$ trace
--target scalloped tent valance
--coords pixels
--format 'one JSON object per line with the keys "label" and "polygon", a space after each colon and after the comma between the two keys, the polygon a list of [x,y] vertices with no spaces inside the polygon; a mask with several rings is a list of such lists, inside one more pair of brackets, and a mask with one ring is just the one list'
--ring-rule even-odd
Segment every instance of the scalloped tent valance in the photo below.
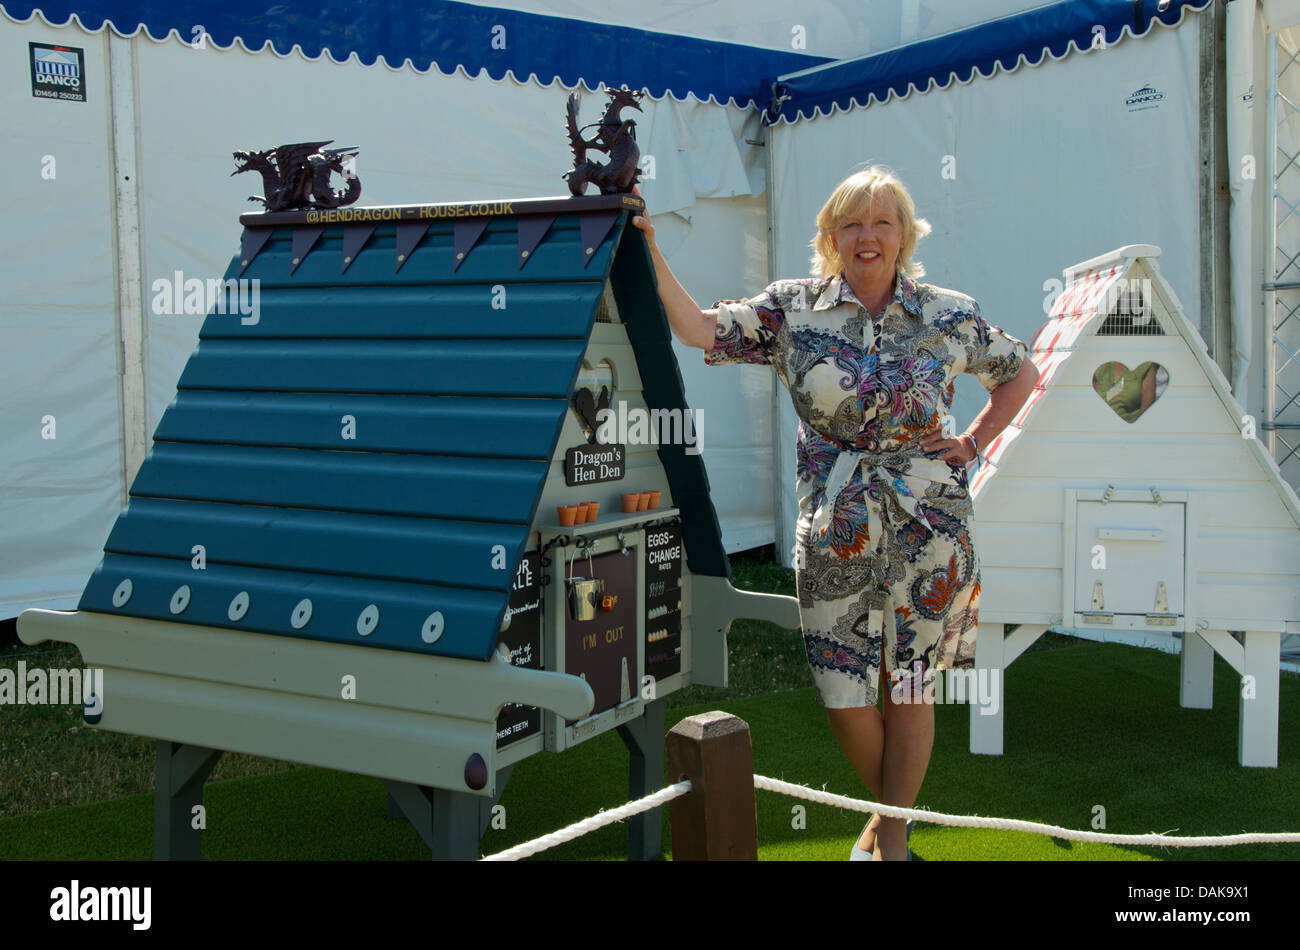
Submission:
{"label": "scalloped tent valance", "polygon": [[42,3],[4,2],[0,10],[20,22],[37,16],[50,25],[63,26],[75,17],[78,25],[92,33],[110,27],[121,36],[132,36],[142,29],[157,40],[175,33],[183,43],[203,40],[223,49],[237,42],[249,52],[268,46],[285,55],[297,47],[309,59],[325,54],[340,63],[354,55],[367,66],[380,59],[394,69],[408,62],[421,71],[432,64],[448,75],[462,67],[471,77],[484,70],[496,81],[506,77],[548,85],[556,79],[568,87],[584,86],[593,91],[601,84],[647,90],[656,101],[668,95],[681,102],[690,94],[698,99],[746,107],[769,99],[772,80],[781,73],[829,62],[827,58],[455,2],[380,5],[359,0],[324,0],[315,4],[289,2],[271,5],[269,0],[230,0],[181,3],[177,0],[92,0],[80,3],[52,2]]}
{"label": "scalloped tent valance", "polygon": [[1172,28],[1181,25],[1188,9],[1198,13],[1214,0],[1172,0],[1161,13],[1159,0],[1067,0],[869,56],[780,76],[765,116],[766,124],[790,123],[887,101],[892,97],[905,98],[914,91],[928,92],[932,87],[946,88],[955,80],[965,85],[976,77],[991,78],[1000,70],[1013,72],[1026,63],[1037,67],[1049,55],[1055,60],[1092,48],[1103,34],[1105,43],[1112,46],[1127,37],[1144,35],[1158,23]]}

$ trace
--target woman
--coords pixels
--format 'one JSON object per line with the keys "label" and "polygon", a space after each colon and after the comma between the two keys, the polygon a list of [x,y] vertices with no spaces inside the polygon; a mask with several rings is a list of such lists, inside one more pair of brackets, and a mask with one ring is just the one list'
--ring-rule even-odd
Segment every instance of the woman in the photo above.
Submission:
{"label": "woman", "polygon": [[[928,766],[934,733],[932,681],[939,670],[973,667],[981,575],[968,526],[973,513],[964,466],[1012,420],[1039,378],[1023,342],[984,321],[973,298],[917,281],[925,269],[912,257],[918,240],[930,232],[901,182],[886,169],[872,166],[840,183],[818,214],[812,279],[775,281],[759,296],[702,311],[671,273],[647,216],[634,217],[651,250],[664,309],[674,333],[686,345],[700,347],[708,365],[744,362],[772,365],[791,394],[799,423],[797,442],[796,580],[804,642],[817,692],[838,743],[869,790],[885,803],[909,808],[914,803]],[[854,860],[904,860],[908,855],[906,822],[873,814],[850,855]],[[966,432],[949,438],[941,426],[951,407],[954,377],[969,371],[991,392],[990,401]],[[878,685],[888,675],[893,686],[877,712]]]}

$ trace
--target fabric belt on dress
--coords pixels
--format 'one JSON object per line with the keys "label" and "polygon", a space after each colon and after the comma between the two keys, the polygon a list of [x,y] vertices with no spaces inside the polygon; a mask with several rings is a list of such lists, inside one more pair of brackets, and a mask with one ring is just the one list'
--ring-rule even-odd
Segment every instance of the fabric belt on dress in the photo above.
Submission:
{"label": "fabric belt on dress", "polygon": [[[946,462],[921,455],[898,453],[871,453],[841,448],[827,476],[822,503],[817,508],[811,521],[811,539],[824,545],[829,543],[828,535],[839,498],[851,479],[855,469],[861,467],[869,537],[878,551],[882,533],[881,505],[891,500],[912,516],[928,536],[932,529],[921,506],[921,500],[907,483],[908,479],[952,483],[953,470]],[[879,501],[872,498],[869,490],[873,478],[879,487]]]}

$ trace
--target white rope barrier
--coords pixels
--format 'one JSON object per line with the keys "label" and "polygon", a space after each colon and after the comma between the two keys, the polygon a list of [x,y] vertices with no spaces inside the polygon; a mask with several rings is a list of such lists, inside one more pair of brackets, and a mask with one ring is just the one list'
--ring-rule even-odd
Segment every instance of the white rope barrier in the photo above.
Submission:
{"label": "white rope barrier", "polygon": [[[844,796],[754,774],[754,788],[863,813],[878,812],[884,817],[913,819],[934,824],[1033,833],[1082,842],[1180,847],[1212,847],[1259,843],[1300,843],[1300,832],[1248,833],[1220,836],[1172,836],[1165,833],[1126,835],[1074,830],[1037,822],[989,817],[956,815],[888,805]],[[510,861],[522,859],[634,815],[660,806],[691,791],[691,782],[683,781],[643,798],[593,816],[559,830],[491,856],[482,857],[482,861]]]}
{"label": "white rope barrier", "polygon": [[509,861],[518,860],[576,838],[610,824],[660,806],[689,792],[692,784],[687,780],[662,789],[651,795],[588,818],[549,834],[506,850],[495,855],[483,857],[482,861]]}
{"label": "white rope barrier", "polygon": [[1074,841],[1135,845],[1157,845],[1179,847],[1210,847],[1257,843],[1300,843],[1300,833],[1247,833],[1223,836],[1181,837],[1158,833],[1139,835],[1125,835],[1071,830],[1058,826],[1022,820],[972,816],[963,816],[892,806],[850,798],[762,776],[754,775],[755,787],[819,803],[861,812],[879,812],[883,817],[908,818],[944,825],[1036,833]]}

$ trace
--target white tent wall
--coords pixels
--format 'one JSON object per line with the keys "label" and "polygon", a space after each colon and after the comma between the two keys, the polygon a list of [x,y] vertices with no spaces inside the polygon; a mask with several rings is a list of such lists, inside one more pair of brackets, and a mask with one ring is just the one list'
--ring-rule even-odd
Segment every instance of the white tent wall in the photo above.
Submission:
{"label": "white tent wall", "polygon": [[[13,162],[30,171],[31,185],[15,189],[5,226],[11,251],[0,264],[9,292],[0,304],[0,325],[10,343],[1,354],[6,413],[0,427],[6,458],[0,528],[0,620],[31,606],[73,608],[124,498],[117,266],[130,273],[130,261],[115,257],[114,214],[139,221],[139,291],[144,329],[144,406],[137,406],[144,446],[169,402],[204,317],[155,311],[157,280],[221,278],[239,243],[238,215],[261,207],[246,200],[262,186],[253,173],[232,177],[232,151],[335,137],[338,145],[359,147],[356,170],[363,186],[361,206],[567,194],[562,174],[572,164],[563,122],[569,87],[429,71],[277,54],[153,39],[142,31],[129,39],[33,21],[17,23],[0,15],[0,44],[12,62],[25,62],[29,40],[85,48],[92,87],[90,103],[42,102],[17,82],[6,86],[7,135],[19,145]],[[654,177],[641,184],[666,255],[683,284],[704,306],[765,280],[767,268],[764,149],[745,143],[761,134],[758,111],[666,96],[642,101],[637,137],[643,153],[654,158]],[[753,406],[742,394],[764,380],[704,366],[699,352],[677,346],[689,402],[704,413],[705,462],[715,487],[726,548],[733,551],[773,541],[772,491],[740,473],[765,469],[773,452],[770,431],[751,440]],[[120,90],[134,91],[134,100],[116,107],[133,110],[138,208],[114,200],[106,59],[115,45]],[[583,122],[595,121],[607,98],[580,88]],[[59,158],[57,181],[40,181],[40,157],[51,152]],[[47,413],[57,416],[57,441],[41,440],[41,419]]]}
{"label": "white tent wall", "polygon": [[918,0],[806,0],[796,5],[786,0],[745,0],[744,4],[718,3],[647,4],[642,0],[469,0],[477,5],[551,15],[712,39],[771,49],[792,49],[837,59],[846,59],[958,30],[971,25],[1048,5],[1055,0]]}
{"label": "white tent wall", "polygon": [[1300,0],[1260,0],[1266,18],[1271,30],[1278,31],[1300,24]]}
{"label": "white tent wall", "polygon": [[[703,427],[702,446],[713,502],[722,528],[724,547],[729,553],[774,543],[779,528],[774,515],[777,490],[772,461],[777,452],[771,407],[779,384],[767,367],[741,365],[708,367],[700,350],[685,347],[674,339],[673,343],[689,401]],[[672,216],[656,221],[657,239],[676,274],[701,307],[707,308],[716,300],[741,298],[767,283],[767,210],[763,197],[698,202],[690,212],[691,222],[687,228]]]}
{"label": "white tent wall", "polygon": [[[816,212],[839,180],[866,163],[886,164],[899,174],[934,231],[917,249],[928,282],[972,295],[986,320],[1027,341],[1044,321],[1065,265],[1091,256],[1097,248],[1149,242],[1167,249],[1160,263],[1194,324],[1200,320],[1200,228],[1198,218],[1199,18],[1190,12],[1179,29],[1156,27],[1145,36],[1019,68],[888,101],[771,128],[775,277],[807,275]],[[781,401],[779,527],[796,522],[793,446],[797,421],[787,399]],[[957,383],[953,411],[959,431],[973,420],[988,396],[976,381],[963,377]],[[1163,96],[1153,103],[1126,104],[1136,91],[1150,84]],[[791,537],[778,544],[788,566]]]}
{"label": "white tent wall", "polygon": [[68,607],[74,604],[124,497],[120,440],[119,347],[115,305],[117,286],[106,41],[101,37],[78,34],[76,45],[85,49],[86,103],[33,98],[26,74],[29,43],[64,44],[68,33],[39,25],[18,28],[0,16],[0,57],[11,65],[9,81],[0,85],[0,114],[6,118],[0,137],[6,159],[5,236],[0,275],[5,291],[0,297],[0,372],[4,408],[0,422],[0,618],[13,616],[24,607]]}

